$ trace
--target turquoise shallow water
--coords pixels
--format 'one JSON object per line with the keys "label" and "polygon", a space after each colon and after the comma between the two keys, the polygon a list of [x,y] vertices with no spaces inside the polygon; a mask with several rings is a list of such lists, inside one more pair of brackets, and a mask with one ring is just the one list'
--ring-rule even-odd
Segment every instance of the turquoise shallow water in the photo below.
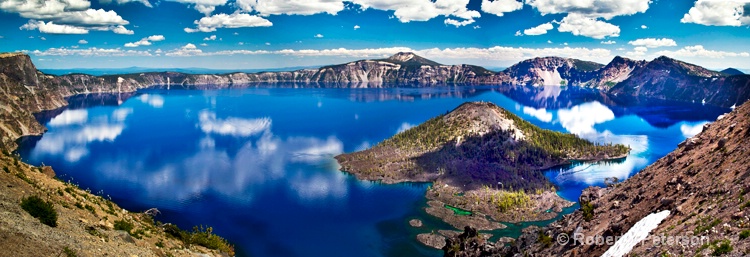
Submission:
{"label": "turquoise shallow water", "polygon": [[[391,89],[284,89],[262,88],[215,90],[148,89],[126,96],[81,96],[70,98],[70,108],[43,113],[37,116],[50,130],[42,136],[22,139],[19,153],[30,163],[52,165],[60,177],[109,197],[131,211],[156,207],[163,213],[157,218],[186,228],[199,224],[211,224],[216,232],[236,244],[238,256],[441,256],[440,252],[419,245],[414,239],[416,234],[450,227],[424,213],[426,184],[386,185],[358,180],[339,171],[333,156],[366,148],[403,130],[450,110],[467,101],[491,101],[544,128],[575,133],[590,140],[628,144],[635,150],[624,162],[598,165],[581,164],[550,171],[546,175],[560,187],[559,194],[569,199],[577,199],[581,189],[591,185],[602,185],[605,177],[625,179],[675,148],[678,143],[696,132],[702,125],[729,110],[698,105],[636,99],[613,99],[594,91],[573,88],[446,87],[434,89],[401,88]],[[523,226],[546,222],[511,224],[510,229],[496,232],[496,236],[516,236]],[[428,228],[410,228],[407,221],[412,218],[423,219]]]}

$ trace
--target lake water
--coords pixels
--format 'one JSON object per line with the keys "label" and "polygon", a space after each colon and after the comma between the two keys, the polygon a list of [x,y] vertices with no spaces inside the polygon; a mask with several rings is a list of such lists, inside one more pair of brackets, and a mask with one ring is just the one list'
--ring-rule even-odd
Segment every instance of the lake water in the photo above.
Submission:
{"label": "lake water", "polygon": [[[339,171],[333,155],[365,149],[395,134],[448,111],[467,101],[486,101],[493,102],[544,128],[575,133],[590,140],[628,144],[634,149],[624,162],[598,165],[583,164],[547,172],[547,176],[557,185],[561,196],[574,201],[587,185],[602,185],[606,177],[625,179],[674,149],[678,143],[698,132],[703,124],[730,110],[700,105],[636,99],[615,99],[595,91],[573,88],[545,87],[445,87],[428,89],[403,88],[389,89],[302,89],[260,88],[217,90],[179,90],[149,89],[126,95],[94,95],[73,97],[69,108],[39,114],[37,118],[50,129],[42,136],[22,139],[19,154],[30,163],[52,165],[60,177],[105,196],[127,209],[137,211],[155,207],[163,213],[157,219],[187,228],[205,223],[236,245],[238,256],[441,256],[441,252],[422,246],[414,239],[417,234],[450,227],[424,213],[426,184],[386,185],[358,180]],[[410,228],[407,221],[412,218],[422,218],[428,228]],[[522,225],[498,234],[516,236]]]}

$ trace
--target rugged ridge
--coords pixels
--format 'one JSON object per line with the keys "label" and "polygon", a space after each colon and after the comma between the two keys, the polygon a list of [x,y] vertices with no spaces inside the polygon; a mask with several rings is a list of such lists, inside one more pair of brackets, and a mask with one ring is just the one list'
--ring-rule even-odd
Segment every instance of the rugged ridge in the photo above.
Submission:
{"label": "rugged ridge", "polygon": [[676,60],[668,57],[662,56],[650,62],[638,69],[633,70],[627,79],[617,84],[609,90],[610,93],[634,96],[644,96],[662,99],[670,99],[691,102],[699,102],[726,107],[740,105],[750,98],[750,75],[728,76],[722,73],[708,70],[699,66]]}
{"label": "rugged ridge", "polygon": [[626,146],[616,145],[599,146],[573,135],[541,129],[492,103],[480,102],[468,102],[459,106],[449,113],[433,118],[420,125],[400,133],[367,150],[336,156],[343,170],[352,173],[361,179],[379,180],[385,183],[412,182],[420,182],[440,180],[452,185],[468,188],[477,188],[485,185],[503,182],[506,186],[518,189],[534,189],[548,186],[545,178],[538,170],[547,167],[564,164],[571,160],[598,160],[624,157],[629,151]]}
{"label": "rugged ridge", "polygon": [[608,64],[599,70],[592,80],[585,82],[586,86],[607,90],[619,83],[629,78],[634,70],[639,70],[644,67],[647,63],[646,61],[638,61],[618,56],[617,56]]}
{"label": "rugged ridge", "polygon": [[[420,125],[400,133],[367,150],[336,156],[342,171],[350,173],[361,179],[379,181],[385,183],[414,182],[433,182],[433,186],[426,192],[429,206],[425,212],[442,219],[459,230],[467,225],[482,230],[492,230],[505,227],[496,221],[515,222],[553,219],[564,208],[574,204],[555,195],[553,186],[541,171],[547,167],[564,164],[573,159],[591,161],[624,158],[630,149],[622,145],[596,145],[573,135],[541,129],[492,103],[480,102],[467,102],[448,113],[431,119]],[[464,210],[472,215],[466,216],[454,215],[455,210]]]}
{"label": "rugged ridge", "polygon": [[[701,133],[680,143],[678,148],[625,181],[606,188],[592,187],[584,190],[579,200],[584,207],[543,228],[533,227],[527,228],[514,245],[499,250],[496,245],[490,252],[499,256],[511,255],[515,253],[531,256],[600,256],[611,248],[611,244],[573,244],[571,240],[561,244],[554,241],[563,234],[571,238],[576,234],[591,238],[597,236],[622,236],[646,216],[663,211],[671,212],[649,235],[658,236],[656,245],[653,237],[635,246],[628,256],[708,256],[745,256],[750,248],[750,225],[750,185],[746,182],[750,175],[750,150],[746,142],[750,139],[750,103],[745,103],[713,123],[705,125]],[[665,241],[682,236],[688,238],[688,242],[662,241],[662,235]]]}
{"label": "rugged ridge", "polygon": [[745,73],[737,69],[733,68],[729,68],[722,70],[721,73],[726,74],[730,76],[739,75],[745,75]]}
{"label": "rugged ridge", "polygon": [[553,57],[541,57],[523,61],[510,67],[503,72],[508,75],[511,79],[512,84],[552,85],[581,85],[595,77],[597,73],[604,65],[596,63],[569,58]]}
{"label": "rugged ridge", "polygon": [[750,98],[750,75],[729,76],[665,57],[660,57],[651,62],[635,61],[617,56],[607,65],[567,58],[552,57],[536,58],[520,62],[502,72],[493,72],[478,66],[470,65],[443,65],[411,53],[399,53],[388,58],[375,60],[364,60],[312,69],[276,72],[213,74],[191,74],[172,72],[151,72],[131,74],[96,76],[81,74],[72,74],[60,76],[47,75],[38,71],[28,55],[20,53],[0,53],[0,120],[1,148],[8,150],[14,149],[16,139],[22,136],[40,134],[45,130],[30,114],[45,110],[55,109],[67,105],[65,98],[73,95],[95,93],[129,93],[140,89],[169,83],[174,86],[208,89],[255,86],[259,83],[270,83],[279,87],[351,87],[434,86],[453,84],[574,85],[598,88],[619,96],[647,97],[692,102],[702,102],[723,107],[736,106]]}

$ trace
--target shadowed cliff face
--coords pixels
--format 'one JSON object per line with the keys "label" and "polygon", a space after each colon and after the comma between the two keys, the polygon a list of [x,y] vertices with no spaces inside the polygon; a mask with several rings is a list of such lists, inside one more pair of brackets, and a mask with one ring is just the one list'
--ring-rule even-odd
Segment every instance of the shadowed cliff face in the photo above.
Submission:
{"label": "shadowed cliff face", "polygon": [[512,80],[513,84],[550,85],[581,85],[586,82],[591,80],[603,66],[602,64],[567,58],[553,57],[544,57],[526,60],[510,67],[504,71]]}
{"label": "shadowed cliff face", "polygon": [[743,104],[750,96],[750,76],[746,75],[731,76],[721,73],[707,70],[701,67],[665,57],[659,57],[642,67],[634,69],[628,78],[612,88],[609,93],[637,96],[646,96],[661,99],[672,99],[690,102],[703,102],[714,105],[726,107]]}

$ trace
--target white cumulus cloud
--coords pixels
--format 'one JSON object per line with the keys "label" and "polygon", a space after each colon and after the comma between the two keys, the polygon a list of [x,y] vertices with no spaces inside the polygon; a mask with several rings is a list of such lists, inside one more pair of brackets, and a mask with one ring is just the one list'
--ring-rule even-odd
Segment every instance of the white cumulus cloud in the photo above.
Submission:
{"label": "white cumulus cloud", "polygon": [[617,1],[607,0],[527,0],[525,3],[535,8],[543,15],[552,14],[568,14],[561,22],[558,31],[563,32],[569,32],[577,36],[582,36],[600,39],[606,37],[615,37],[619,36],[620,30],[619,26],[601,20],[599,19],[609,20],[618,16],[630,15],[646,12],[652,0],[621,0]]}
{"label": "white cumulus cloud", "polygon": [[104,0],[99,0],[99,3],[104,4],[117,3],[115,4],[121,5],[129,3],[139,3],[144,5],[145,6],[150,8],[153,7],[149,0]]}
{"label": "white cumulus cloud", "polygon": [[746,52],[734,52],[726,51],[710,50],[706,49],[701,45],[695,45],[693,46],[687,46],[681,49],[674,51],[661,51],[656,54],[659,55],[663,55],[677,58],[682,57],[692,57],[715,58],[738,57],[750,57],[750,53]]}
{"label": "white cumulus cloud", "polygon": [[649,9],[649,5],[653,0],[619,0],[617,1],[607,0],[527,0],[526,3],[535,8],[544,15],[553,14],[573,13],[592,18],[603,18],[609,20],[616,16],[631,15],[638,13],[642,13]]}
{"label": "white cumulus cloud", "polygon": [[162,35],[154,35],[147,37],[140,40],[136,42],[127,43],[123,46],[128,47],[149,46],[152,45],[152,42],[156,42],[165,40],[165,37]]}
{"label": "white cumulus cloud", "polygon": [[189,33],[198,32],[213,32],[220,28],[231,28],[254,27],[269,27],[273,24],[268,20],[261,17],[244,13],[235,13],[231,14],[217,14],[210,16],[201,18],[201,19],[194,22],[198,27],[194,29],[190,28],[185,28],[184,31]]}
{"label": "white cumulus cloud", "polygon": [[325,13],[334,15],[343,10],[345,6],[342,0],[307,0],[303,1],[297,0],[237,0],[236,3],[242,10],[247,12],[254,11],[258,12],[261,16],[276,15],[280,15],[284,14],[289,15],[311,15],[321,13]]}
{"label": "white cumulus cloud", "polygon": [[89,30],[84,28],[68,25],[64,25],[56,24],[53,22],[49,22],[30,20],[27,23],[20,27],[20,29],[27,30],[37,30],[42,33],[53,34],[85,34],[89,33]]}
{"label": "white cumulus cloud", "polygon": [[710,26],[737,26],[750,25],[750,14],[745,13],[745,11],[750,9],[750,1],[746,0],[712,1],[708,0],[698,0],[690,10],[683,17],[680,21],[683,23],[692,23]]}
{"label": "white cumulus cloud", "polygon": [[524,30],[523,33],[526,35],[533,35],[531,36],[547,34],[548,31],[553,29],[553,26],[551,22],[548,22],[535,27]]}
{"label": "white cumulus cloud", "polygon": [[193,8],[199,12],[204,14],[207,16],[213,12],[217,6],[222,6],[227,4],[228,0],[166,0],[169,1],[177,2],[193,6]]}
{"label": "white cumulus cloud", "polygon": [[558,28],[558,31],[563,32],[569,32],[577,36],[583,36],[598,39],[602,39],[606,37],[618,37],[620,32],[620,28],[613,24],[592,18],[579,14],[570,14],[563,18]]}
{"label": "white cumulus cloud", "polygon": [[466,9],[470,0],[437,0],[433,1],[429,0],[351,0],[351,2],[360,6],[364,10],[369,8],[388,11],[394,11],[394,17],[403,23],[414,21],[426,21],[435,18],[439,16],[443,16],[447,19],[453,17],[452,21],[445,21],[446,24],[460,26],[467,25],[473,23],[475,18],[482,16],[478,11]]}
{"label": "white cumulus cloud", "polygon": [[667,47],[670,46],[677,46],[677,44],[673,39],[665,38],[658,39],[654,38],[644,38],[642,39],[638,39],[633,41],[629,41],[628,44],[635,46],[643,46],[649,48]]}
{"label": "white cumulus cloud", "polygon": [[481,4],[481,10],[484,12],[496,15],[502,17],[506,13],[517,11],[522,9],[524,5],[522,1],[510,0],[483,0]]}

